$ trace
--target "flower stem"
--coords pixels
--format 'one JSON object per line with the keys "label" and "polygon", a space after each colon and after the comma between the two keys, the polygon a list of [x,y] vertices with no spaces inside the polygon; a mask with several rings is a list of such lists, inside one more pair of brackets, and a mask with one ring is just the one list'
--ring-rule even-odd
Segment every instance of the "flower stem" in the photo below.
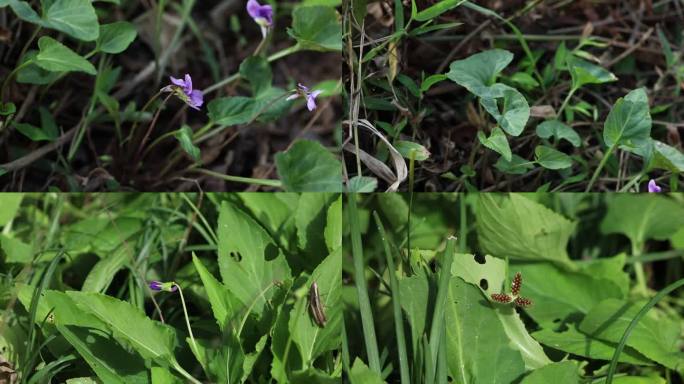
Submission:
{"label": "flower stem", "polygon": [[585,188],[585,192],[589,192],[590,191],[600,172],[605,165],[608,159],[616,147],[616,143],[610,147],[602,159],[594,173],[586,189]]}
{"label": "flower stem", "polygon": [[[215,91],[237,80],[241,77],[240,72],[233,74],[214,84],[201,91],[205,94],[205,95]],[[267,60],[269,63],[287,56],[296,52],[300,50],[301,48],[298,43],[294,45],[289,47],[275,53],[267,58]]]}
{"label": "flower stem", "polygon": [[202,384],[201,382],[196,379],[176,362],[174,362],[172,366],[177,371],[191,382],[194,384]]}
{"label": "flower stem", "polygon": [[173,284],[177,287],[180,294],[181,299],[185,317],[186,323],[192,343],[192,346],[196,354],[199,356],[199,350],[197,347],[193,333],[189,322],[189,318],[184,297],[181,286],[179,284],[175,283]]}

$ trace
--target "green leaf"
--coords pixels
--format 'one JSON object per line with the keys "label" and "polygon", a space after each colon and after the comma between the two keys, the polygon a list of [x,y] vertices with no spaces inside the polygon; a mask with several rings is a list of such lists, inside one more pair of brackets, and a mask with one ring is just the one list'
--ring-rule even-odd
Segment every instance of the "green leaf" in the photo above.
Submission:
{"label": "green leaf", "polygon": [[99,26],[95,10],[90,0],[55,0],[44,15],[44,27],[51,28],[63,32],[79,40],[86,41],[93,41],[97,39],[99,35]]}
{"label": "green leaf", "polygon": [[254,306],[253,312],[260,314],[267,302],[273,296],[273,288],[274,281],[283,280],[290,277],[290,269],[281,251],[269,235],[256,221],[241,210],[226,201],[220,207],[217,233],[218,237],[218,263],[223,282],[230,291],[246,306]]}
{"label": "green leaf", "polygon": [[[574,324],[568,324],[566,329],[559,331],[555,331],[550,328],[545,328],[532,334],[534,338],[546,346],[565,352],[593,359],[610,361],[616,349],[617,343],[612,343],[592,338],[578,331]],[[618,360],[621,362],[640,365],[650,365],[651,361],[631,347],[626,347],[620,355]]]}
{"label": "green leaf", "polygon": [[4,3],[4,5],[9,5],[12,9],[19,19],[35,24],[42,25],[42,21],[37,13],[33,10],[28,2],[24,1],[13,0],[9,0]]}
{"label": "green leaf", "polygon": [[181,147],[195,162],[199,162],[201,159],[201,155],[200,150],[193,142],[193,133],[191,128],[187,125],[183,125],[179,130],[174,133],[174,136],[178,141]]}
{"label": "green leaf", "polygon": [[446,75],[442,74],[437,74],[429,76],[422,81],[420,88],[422,92],[426,92],[434,85],[448,78]]}
{"label": "green leaf", "polygon": [[129,258],[132,258],[131,250],[125,246],[121,246],[112,253],[100,259],[90,271],[87,276],[80,291],[87,292],[103,292],[108,288],[117,272],[126,265]]}
{"label": "green leaf", "polygon": [[342,281],[342,249],[338,248],[325,259],[315,268],[305,287],[310,287],[314,281],[318,285],[322,303],[327,321],[324,327],[318,326],[310,315],[308,297],[302,297],[293,307],[288,326],[291,332],[292,339],[297,345],[303,361],[308,365],[326,351],[338,349],[341,341],[342,310],[341,299]]}
{"label": "green leaf", "polygon": [[355,176],[348,181],[347,188],[347,192],[358,193],[371,193],[375,191],[377,187],[377,179],[373,177],[363,176]]}
{"label": "green leaf", "polygon": [[617,77],[612,73],[601,67],[590,63],[582,59],[570,55],[567,56],[568,66],[572,79],[572,87],[578,89],[584,85],[589,84],[599,84],[609,82],[616,81]]}
{"label": "green leaf", "polygon": [[289,191],[310,192],[339,192],[343,191],[342,180],[342,169],[340,161],[318,142],[306,140],[299,140],[289,150],[276,154],[275,159],[277,170],[285,190]]}
{"label": "green leaf", "polygon": [[[490,312],[493,308],[508,338],[508,345],[521,353],[526,369],[535,369],[551,363],[540,344],[531,337],[520,317],[511,307],[499,306],[493,307],[489,300],[482,300],[476,305],[488,308]],[[473,255],[456,253],[451,271],[452,274],[477,287],[489,298],[492,293],[498,293],[502,291],[505,279],[506,264],[504,260],[487,255],[484,258],[484,262],[476,260]],[[486,287],[481,286],[486,281]]]}
{"label": "green leaf", "polygon": [[684,207],[675,201],[661,196],[650,195],[615,194],[607,200],[607,213],[604,217],[600,227],[603,234],[621,233],[628,237],[636,249],[640,249],[648,239],[667,240],[684,225]]}
{"label": "green leaf", "polygon": [[419,12],[415,15],[414,19],[418,21],[424,21],[431,20],[437,17],[443,13],[455,8],[464,3],[467,0],[441,0],[435,4]]}
{"label": "green leaf", "polygon": [[251,120],[254,112],[254,100],[249,97],[238,96],[236,97],[229,97],[214,99],[208,105],[208,115],[212,122],[218,125],[229,126],[247,123]]}
{"label": "green leaf", "polygon": [[575,267],[570,263],[566,249],[569,239],[575,228],[575,224],[562,216],[520,194],[511,194],[507,197],[500,197],[489,194],[480,194],[476,211],[477,221],[477,231],[479,242],[484,252],[500,257],[508,257],[514,260],[543,260],[555,262],[572,269]]}
{"label": "green leaf", "polygon": [[13,114],[16,113],[16,106],[14,103],[10,102],[4,103],[0,102],[0,116],[8,116]]}
{"label": "green leaf", "polygon": [[392,143],[395,148],[404,158],[409,159],[411,158],[411,154],[413,153],[413,157],[415,161],[422,161],[426,160],[430,157],[430,153],[425,147],[418,143],[409,141],[401,140],[397,140]]}
{"label": "green leaf", "polygon": [[632,91],[623,98],[618,99],[608,115],[604,124],[603,138],[608,147],[617,146],[629,151],[633,151],[647,144],[650,139],[650,134],[652,122],[649,110],[648,99],[644,88],[640,88]]}
{"label": "green leaf", "polygon": [[4,262],[7,263],[18,263],[29,264],[33,258],[33,249],[31,245],[25,243],[19,239],[4,234],[0,234],[0,248],[5,255]]}
{"label": "green leaf", "polygon": [[342,38],[340,18],[338,14],[334,8],[322,6],[301,6],[294,9],[292,16],[293,19],[292,28],[288,29],[288,33],[297,40],[298,45],[305,49],[320,51],[341,51],[342,47]]}
{"label": "green leaf", "polygon": [[546,120],[536,127],[536,133],[540,138],[547,139],[553,136],[558,140],[564,139],[571,143],[574,147],[578,147],[581,145],[581,141],[580,137],[574,129],[558,120]]}
{"label": "green leaf", "polygon": [[385,384],[385,382],[379,373],[372,370],[357,356],[349,374],[350,382],[354,384]]}
{"label": "green leaf", "polygon": [[52,135],[51,133],[47,132],[40,128],[27,123],[19,123],[13,122],[13,125],[17,130],[19,132],[33,141],[54,141],[57,137]]}
{"label": "green leaf", "polygon": [[252,93],[256,96],[271,88],[272,82],[272,77],[273,77],[269,62],[264,58],[260,56],[250,56],[241,63],[239,70],[240,75],[250,83],[252,89]]}
{"label": "green leaf", "polygon": [[508,51],[500,49],[493,49],[472,55],[465,59],[455,61],[450,64],[450,71],[446,74],[449,79],[464,87],[477,96],[483,98],[495,98],[502,97],[501,89],[494,89],[490,88],[496,77],[513,59],[513,54]]}
{"label": "green leaf", "polygon": [[575,362],[569,361],[555,363],[550,364],[532,372],[521,381],[521,384],[546,384],[550,383],[559,384],[575,384],[581,381],[578,372],[578,367]]}
{"label": "green leaf", "polygon": [[24,196],[24,193],[2,193],[0,196],[0,206],[2,206],[2,209],[0,209],[0,226],[4,226],[12,220],[13,220],[16,215],[18,211]]}
{"label": "green leaf", "polygon": [[206,291],[207,297],[211,305],[214,316],[221,331],[225,330],[226,323],[231,319],[240,303],[237,300],[226,287],[217,280],[203,265],[199,258],[193,253],[193,263],[199,275],[203,285]]}
{"label": "green leaf", "polygon": [[656,168],[665,169],[675,173],[680,172],[684,172],[684,154],[677,149],[657,140],[653,140],[655,154],[653,162],[650,166],[652,168]]}
{"label": "green leaf", "polygon": [[[684,352],[680,351],[679,346],[675,341],[680,339],[681,330],[679,319],[670,318],[656,309],[651,309],[637,324],[627,340],[627,345],[635,349],[645,356],[671,369],[680,369],[684,360]],[[579,329],[590,336],[615,343],[619,342],[626,328],[646,302],[640,301],[636,303],[613,299],[607,299],[595,306],[581,322]]]}
{"label": "green leaf", "polygon": [[506,160],[503,156],[499,158],[495,164],[495,168],[504,173],[511,174],[515,174],[520,175],[525,174],[531,170],[535,167],[533,162],[527,160],[517,155],[513,154],[510,161]]}
{"label": "green leaf", "polygon": [[447,351],[449,371],[456,382],[469,383],[510,383],[525,372],[525,366],[521,353],[510,346],[505,332],[495,310],[478,289],[457,277],[452,277],[449,283],[449,289],[447,303],[445,311],[446,332],[445,339]]}
{"label": "green leaf", "polygon": [[175,334],[171,328],[148,318],[138,309],[127,302],[121,301],[112,297],[96,293],[87,293],[68,290],[67,294],[82,311],[95,315],[100,320],[107,325],[116,339],[133,348],[145,359],[151,359],[163,363],[170,363],[176,361],[173,353],[175,346]]}
{"label": "green leaf", "polygon": [[133,24],[123,21],[100,26],[99,36],[96,43],[96,49],[102,52],[113,54],[117,54],[126,50],[135,39],[137,36],[137,32]]}
{"label": "green leaf", "polygon": [[530,115],[530,109],[526,99],[522,94],[515,89],[502,84],[496,84],[489,89],[497,89],[501,94],[503,99],[502,104],[502,108],[500,111],[497,99],[491,98],[481,98],[480,103],[487,111],[507,133],[513,136],[519,136],[523,131]]}
{"label": "green leaf", "polygon": [[38,52],[34,50],[29,50],[21,60],[22,65],[29,61],[33,61],[20,69],[17,74],[16,78],[18,83],[41,85],[49,84],[59,78],[61,72],[51,72],[44,69],[35,64],[35,60]]}
{"label": "green leaf", "polygon": [[56,291],[46,291],[44,294],[49,306],[54,309],[54,322],[58,330],[62,335],[78,352],[103,382],[110,383],[149,383],[145,362],[141,357],[132,352],[128,351],[111,338],[109,327],[95,316],[82,310],[67,293]]}
{"label": "green leaf", "polygon": [[568,168],[572,166],[572,159],[568,155],[553,148],[544,145],[540,145],[535,148],[535,161],[545,168],[555,170]]}
{"label": "green leaf", "polygon": [[60,72],[79,71],[94,75],[98,74],[95,67],[87,60],[59,42],[47,36],[43,36],[38,40],[39,52],[36,56],[35,61],[38,66],[50,72]]}
{"label": "green leaf", "polygon": [[333,194],[325,193],[302,193],[299,198],[296,209],[293,211],[295,224],[297,230],[298,246],[306,254],[310,255],[308,259],[309,264],[305,268],[310,271],[314,266],[319,264],[328,253],[328,249],[325,243],[324,231],[327,221],[327,210],[334,196]]}
{"label": "green leaf", "polygon": [[478,131],[478,138],[481,144],[490,149],[502,155],[502,157],[508,161],[512,161],[512,155],[508,141],[505,134],[501,128],[497,127],[492,130],[490,137],[487,138],[483,131]]}
{"label": "green leaf", "polygon": [[525,311],[539,324],[550,324],[559,319],[563,321],[575,314],[586,314],[603,299],[612,298],[624,298],[623,293],[614,282],[603,278],[599,275],[591,275],[580,272],[568,271],[552,264],[546,263],[536,263],[510,266],[511,280],[515,272],[521,272],[523,280],[522,296],[531,298],[535,304]]}
{"label": "green leaf", "polygon": [[325,240],[328,251],[331,252],[342,246],[342,228],[343,224],[342,215],[342,195],[339,195],[335,201],[328,207],[326,222],[324,233]]}

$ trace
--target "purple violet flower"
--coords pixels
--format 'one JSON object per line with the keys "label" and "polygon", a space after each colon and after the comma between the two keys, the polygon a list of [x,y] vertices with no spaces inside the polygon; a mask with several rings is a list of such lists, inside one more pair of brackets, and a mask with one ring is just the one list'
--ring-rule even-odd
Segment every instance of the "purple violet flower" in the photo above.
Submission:
{"label": "purple violet flower", "polygon": [[648,192],[651,193],[658,193],[662,191],[662,188],[660,187],[656,184],[655,180],[651,179],[648,183]]}
{"label": "purple violet flower", "polygon": [[248,0],[246,9],[248,13],[253,19],[261,28],[262,34],[264,38],[268,34],[268,29],[272,26],[273,22],[273,11],[272,6],[267,4],[263,5],[259,4],[256,0]]}
{"label": "purple violet flower", "polygon": [[323,91],[318,90],[310,91],[309,88],[301,84],[298,84],[298,88],[294,91],[295,93],[289,96],[286,100],[292,100],[301,97],[305,98],[307,102],[307,110],[311,111],[315,110],[317,106],[315,101],[316,97]]}
{"label": "purple violet flower", "polygon": [[175,292],[179,289],[178,288],[175,283],[176,282],[169,282],[151,281],[149,284],[150,289],[156,291],[160,291]]}
{"label": "purple violet flower", "polygon": [[178,79],[170,76],[171,85],[167,86],[162,89],[162,92],[172,92],[190,107],[199,110],[203,103],[203,93],[199,90],[193,88],[192,80],[189,74],[186,74],[184,79]]}

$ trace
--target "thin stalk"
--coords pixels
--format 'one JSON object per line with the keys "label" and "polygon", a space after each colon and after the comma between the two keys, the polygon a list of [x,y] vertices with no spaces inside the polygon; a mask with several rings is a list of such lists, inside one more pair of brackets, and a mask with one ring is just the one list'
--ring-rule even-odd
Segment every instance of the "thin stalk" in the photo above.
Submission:
{"label": "thin stalk", "polygon": [[466,253],[466,248],[467,246],[466,242],[467,236],[467,219],[466,208],[467,210],[465,198],[466,197],[465,193],[461,193],[459,197],[460,218],[459,223],[459,252]]}
{"label": "thin stalk", "polygon": [[201,382],[196,379],[176,362],[174,360],[173,367],[174,369],[187,379],[194,384],[202,384]]}
{"label": "thin stalk", "polygon": [[177,287],[180,294],[183,309],[185,317],[186,324],[188,329],[194,351],[199,355],[199,350],[196,344],[194,336],[190,325],[189,318],[184,297],[181,286],[179,284],[175,283],[173,284]]}
{"label": "thin stalk", "polygon": [[390,285],[392,297],[393,312],[399,359],[401,384],[410,384],[410,380],[405,336],[404,331],[403,320],[399,290],[399,284],[396,275],[396,270],[386,233],[377,212],[373,212],[374,218],[383,243],[386,260],[390,278]]}
{"label": "thin stalk", "polygon": [[610,147],[602,159],[594,173],[586,189],[585,188],[585,192],[589,192],[598,177],[600,173],[600,172],[605,165],[608,159],[617,146],[615,144]]}
{"label": "thin stalk", "polygon": [[[161,94],[161,91],[159,91],[151,98],[148,101],[143,107],[138,114],[142,115],[152,104]],[[125,141],[126,142],[131,141],[138,125],[139,123],[139,119],[136,119],[131,129],[131,131]]]}
{"label": "thin stalk", "polygon": [[[637,283],[637,292],[645,296],[648,294],[648,290],[647,286],[642,262],[637,260],[633,265],[636,277]],[[632,253],[631,257],[640,257],[641,255],[642,246],[639,244],[632,244]]]}
{"label": "thin stalk", "polygon": [[6,90],[10,80],[17,72],[28,65],[33,63],[33,61],[31,60],[27,60],[26,62],[18,66],[8,74],[4,81],[3,80],[2,88],[0,91],[1,95],[0,96],[4,103]]}
{"label": "thin stalk", "polygon": [[573,87],[568,94],[564,100],[560,108],[557,113],[557,118],[560,118],[562,114],[562,113],[568,104],[571,98],[578,89]]}
{"label": "thin stalk", "polygon": [[347,194],[349,206],[350,233],[352,242],[352,251],[354,270],[354,277],[358,298],[363,331],[367,354],[371,371],[381,374],[381,368],[377,342],[373,318],[365,277],[364,261],[357,204],[356,199],[358,194],[351,193]]}
{"label": "thin stalk", "polygon": [[[431,359],[430,363],[436,370],[440,346],[440,343],[443,342],[443,336],[445,329],[444,319],[447,296],[449,288],[449,284],[451,277],[451,267],[455,251],[455,244],[457,239],[451,236],[447,241],[446,249],[444,255],[443,264],[440,270],[438,289],[431,325],[429,347],[429,351]],[[434,375],[435,371],[433,368],[431,377],[428,378],[427,383],[433,383],[435,379]]]}
{"label": "thin stalk", "polygon": [[619,357],[623,350],[629,336],[643,316],[662,299],[670,293],[684,285],[684,277],[671,284],[662,290],[657,294],[647,303],[641,309],[632,320],[624,332],[620,340],[611,360],[606,379],[605,384],[612,384],[614,375],[616,370]]}
{"label": "thin stalk", "polygon": [[281,180],[263,179],[251,178],[226,175],[216,172],[205,169],[200,168],[195,171],[214,177],[227,181],[234,182],[267,186],[281,188],[283,187]]}
{"label": "thin stalk", "polygon": [[[208,87],[202,91],[205,95],[213,92],[237,80],[241,77],[240,73],[235,73]],[[289,47],[275,53],[267,58],[268,63],[282,58],[299,51],[302,48],[297,44]]]}

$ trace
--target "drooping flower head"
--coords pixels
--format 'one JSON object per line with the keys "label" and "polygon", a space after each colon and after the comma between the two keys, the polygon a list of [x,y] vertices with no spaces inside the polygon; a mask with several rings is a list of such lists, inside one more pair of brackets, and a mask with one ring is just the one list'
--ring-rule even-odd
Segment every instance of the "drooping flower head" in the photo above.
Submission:
{"label": "drooping flower head", "polygon": [[648,192],[651,193],[657,193],[662,191],[662,188],[657,185],[655,181],[656,180],[651,179],[648,183]]}
{"label": "drooping flower head", "polygon": [[250,16],[261,28],[262,34],[265,38],[268,32],[268,29],[272,26],[273,22],[273,13],[272,6],[267,4],[263,5],[259,4],[256,0],[249,0],[247,4],[247,11]]}
{"label": "drooping flower head", "polygon": [[176,292],[178,289],[175,282],[169,282],[151,281],[149,284],[150,289],[154,290],[155,291],[159,291]]}
{"label": "drooping flower head", "polygon": [[316,97],[323,91],[318,90],[310,91],[309,88],[301,84],[298,84],[298,88],[294,91],[295,92],[286,99],[291,100],[301,97],[305,98],[307,102],[307,110],[311,111],[315,110],[317,106],[315,101]]}
{"label": "drooping flower head", "polygon": [[185,74],[184,79],[178,79],[171,76],[170,80],[172,84],[167,86],[162,89],[162,92],[172,92],[190,107],[199,110],[203,103],[203,93],[199,90],[193,88],[192,80],[189,74]]}

